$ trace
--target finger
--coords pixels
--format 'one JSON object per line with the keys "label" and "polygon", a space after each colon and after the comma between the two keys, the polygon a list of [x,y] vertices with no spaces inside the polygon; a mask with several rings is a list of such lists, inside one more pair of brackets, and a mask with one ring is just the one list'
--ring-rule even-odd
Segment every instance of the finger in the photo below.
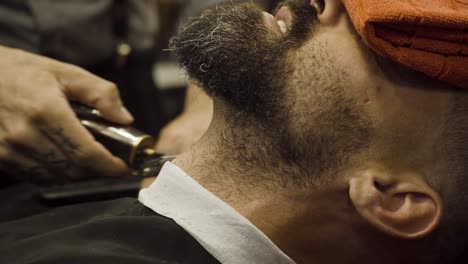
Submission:
{"label": "finger", "polygon": [[178,154],[180,154],[181,150],[183,147],[183,142],[182,135],[181,135],[175,131],[171,130],[169,126],[161,131],[159,138],[154,148],[157,153],[161,153],[169,155]]}
{"label": "finger", "polygon": [[2,52],[2,55],[11,56],[4,61],[10,61],[12,60],[21,65],[31,66],[36,69],[40,69],[50,73],[59,81],[62,87],[62,91],[69,100],[74,99],[78,101],[101,111],[103,116],[111,121],[122,124],[130,124],[134,119],[125,108],[122,103],[116,86],[110,82],[98,77],[83,69],[77,66],[61,62],[42,56],[33,54],[16,49],[5,48],[0,46],[0,51],[5,50],[9,52]]}
{"label": "finger", "polygon": [[161,153],[167,154],[171,155],[180,154],[188,150],[203,134],[207,130],[203,126],[203,122],[194,123],[193,118],[194,120],[198,116],[190,115],[191,116],[182,115],[175,119],[167,125],[162,129],[159,137],[155,147],[154,148],[156,152]]}
{"label": "finger", "polygon": [[57,62],[57,66],[53,68],[56,77],[62,86],[64,93],[69,100],[75,100],[94,108],[100,111],[104,118],[117,123],[127,125],[133,122],[133,117],[125,107],[122,102],[116,85],[93,74],[79,67],[73,65]]}
{"label": "finger", "polygon": [[114,156],[106,149],[102,145],[95,141],[91,134],[85,129],[77,118],[68,104],[65,100],[61,100],[55,103],[55,108],[58,110],[52,112],[48,115],[37,120],[38,124],[42,131],[48,135],[62,151],[66,155],[80,168],[86,169],[90,170],[98,175],[107,176],[120,176],[128,173],[128,168],[122,160]]}
{"label": "finger", "polygon": [[148,177],[150,178],[145,178],[141,181],[140,186],[141,189],[149,187],[154,181],[157,178],[153,177]]}

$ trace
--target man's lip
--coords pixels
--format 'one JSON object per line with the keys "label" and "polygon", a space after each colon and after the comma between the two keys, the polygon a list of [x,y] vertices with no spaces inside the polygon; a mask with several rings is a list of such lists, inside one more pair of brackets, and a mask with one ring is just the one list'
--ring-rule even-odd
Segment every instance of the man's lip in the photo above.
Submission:
{"label": "man's lip", "polygon": [[293,18],[292,17],[291,11],[288,6],[282,6],[278,11],[275,16],[275,19],[278,21],[284,21],[285,24],[288,30],[289,29],[291,28]]}
{"label": "man's lip", "polygon": [[274,17],[271,13],[263,12],[263,18],[265,23],[269,29],[279,36],[284,36],[290,28],[292,23],[292,17],[290,9],[286,6],[284,6],[280,8],[275,16]]}
{"label": "man's lip", "polygon": [[263,19],[267,27],[267,28],[280,37],[284,35],[278,23],[278,22],[272,14],[265,12],[263,12]]}

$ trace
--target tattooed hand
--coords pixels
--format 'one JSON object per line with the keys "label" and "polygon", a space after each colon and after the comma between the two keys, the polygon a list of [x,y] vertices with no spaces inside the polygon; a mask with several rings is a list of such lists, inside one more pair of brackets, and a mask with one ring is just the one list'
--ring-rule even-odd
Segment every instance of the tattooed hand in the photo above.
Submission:
{"label": "tattooed hand", "polygon": [[55,175],[71,178],[78,178],[84,174],[93,174],[106,176],[121,175],[127,171],[127,167],[123,161],[115,157],[101,145],[95,141],[91,134],[82,126],[69,105],[68,100],[78,101],[101,111],[104,117],[111,121],[122,124],[129,124],[133,120],[131,116],[123,106],[115,85],[92,74],[78,67],[22,51],[0,46],[0,164],[9,170],[26,171],[32,174],[48,177]]}

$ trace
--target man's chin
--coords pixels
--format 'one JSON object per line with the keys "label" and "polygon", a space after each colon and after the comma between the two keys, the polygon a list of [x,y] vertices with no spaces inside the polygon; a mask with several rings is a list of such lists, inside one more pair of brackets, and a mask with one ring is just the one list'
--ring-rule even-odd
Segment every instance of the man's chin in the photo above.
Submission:
{"label": "man's chin", "polygon": [[191,78],[197,80],[208,93],[222,99],[239,110],[248,111],[256,111],[255,107],[262,105],[262,100],[269,98],[263,91],[271,85],[272,77],[276,83],[276,78],[280,64],[280,55],[279,48],[282,41],[274,33],[281,34],[281,30],[273,17],[268,15],[252,5],[230,5],[221,7],[206,13],[183,29],[171,42],[171,47],[175,52],[181,64],[187,71]]}

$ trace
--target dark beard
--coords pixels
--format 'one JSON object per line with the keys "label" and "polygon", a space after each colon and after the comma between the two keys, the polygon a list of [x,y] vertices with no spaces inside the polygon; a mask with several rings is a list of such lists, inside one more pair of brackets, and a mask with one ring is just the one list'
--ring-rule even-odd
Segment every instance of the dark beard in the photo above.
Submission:
{"label": "dark beard", "polygon": [[251,4],[221,6],[207,12],[184,28],[178,35],[171,40],[170,47],[176,54],[180,63],[186,70],[190,77],[201,85],[209,95],[220,98],[240,111],[253,113],[258,117],[265,117],[272,116],[276,112],[279,99],[286,80],[286,53],[289,49],[299,46],[310,34],[312,26],[316,20],[316,13],[307,0],[301,1],[286,1],[295,15],[295,23],[287,37],[281,39],[268,31],[262,20],[262,12]]}
{"label": "dark beard", "polygon": [[[192,79],[196,81],[212,96],[222,99],[232,112],[223,121],[228,122],[226,134],[219,136],[224,140],[216,156],[229,155],[223,160],[234,160],[246,170],[241,173],[237,170],[231,174],[248,174],[248,172],[278,170],[277,174],[285,176],[284,182],[291,182],[297,185],[312,183],[307,180],[337,171],[347,163],[350,156],[367,147],[371,133],[368,120],[353,100],[347,97],[346,86],[345,74],[340,74],[325,51],[319,51],[311,55],[301,53],[299,59],[291,63],[290,56],[301,48],[313,36],[317,18],[317,12],[310,4],[310,0],[289,0],[281,4],[289,7],[293,15],[293,24],[286,37],[280,38],[269,31],[263,23],[261,11],[250,5],[224,6],[208,12],[188,25],[171,42],[171,47]],[[315,96],[310,98],[306,95],[292,95],[296,91],[306,91],[313,88]],[[309,101],[306,105],[295,102],[305,98]],[[336,77],[334,82],[323,81]],[[224,167],[240,168],[233,165]]]}

